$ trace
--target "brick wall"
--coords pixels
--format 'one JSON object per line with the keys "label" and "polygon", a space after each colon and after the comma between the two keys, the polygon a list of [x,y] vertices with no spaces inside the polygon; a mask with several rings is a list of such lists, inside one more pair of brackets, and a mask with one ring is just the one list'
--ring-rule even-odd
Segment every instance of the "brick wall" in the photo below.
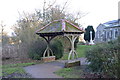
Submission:
{"label": "brick wall", "polygon": [[55,56],[50,56],[48,57],[43,57],[40,59],[44,62],[56,61],[55,60]]}

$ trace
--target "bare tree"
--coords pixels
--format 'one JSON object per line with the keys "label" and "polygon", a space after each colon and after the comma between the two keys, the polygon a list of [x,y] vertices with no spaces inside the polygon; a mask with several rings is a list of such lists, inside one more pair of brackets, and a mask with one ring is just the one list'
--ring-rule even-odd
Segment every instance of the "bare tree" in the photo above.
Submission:
{"label": "bare tree", "polygon": [[4,45],[9,43],[9,38],[7,34],[7,32],[5,32],[5,28],[6,26],[5,23],[4,25],[2,21],[1,24],[0,24],[2,29],[1,30],[2,43],[2,46],[4,46]]}
{"label": "bare tree", "polygon": [[55,5],[56,0],[54,1],[52,2],[54,3],[49,3],[48,6],[46,0],[44,0],[43,12],[42,10],[36,10],[36,11],[35,15],[36,13],[39,21],[40,20],[43,22],[42,25],[45,25],[50,22],[54,20],[62,19],[66,19],[74,23],[76,23],[80,25],[81,26],[78,21],[83,17],[87,15],[89,13],[83,13],[80,11],[79,11],[75,13],[70,13],[66,11],[67,3],[68,5],[68,0],[62,5],[64,6],[59,5]]}
{"label": "bare tree", "polygon": [[[14,33],[15,31],[16,37],[19,38],[17,39],[21,41],[21,44],[25,44],[24,45],[22,48],[23,49],[24,46],[24,49],[26,48],[26,50],[23,51],[27,51],[29,49],[29,45],[33,42],[37,40],[39,37],[35,34],[35,30],[39,27],[37,26],[41,26],[41,27],[54,20],[62,19],[66,19],[72,21],[70,22],[76,23],[76,21],[82,17],[82,13],[79,12],[79,13],[74,14],[66,12],[65,8],[66,10],[67,0],[64,4],[62,8],[60,5],[55,5],[56,0],[53,2],[48,4],[47,6],[46,1],[47,0],[44,0],[44,3],[43,10],[37,9],[39,10],[35,10],[34,14],[33,12],[32,14],[23,12],[21,15],[19,12],[20,17],[18,21],[17,22],[17,23],[14,28]],[[24,52],[22,53],[26,53],[28,52]]]}
{"label": "bare tree", "polygon": [[54,20],[62,19],[66,19],[74,23],[79,24],[75,22],[80,19],[84,16],[83,14],[79,12],[75,14],[69,13],[65,11],[66,6],[68,2],[66,1],[63,6],[62,8],[60,5],[55,5],[56,0],[52,3],[48,3],[50,4],[46,5],[46,0],[44,0],[43,11],[42,13],[42,10],[35,10],[35,13],[30,14],[28,13],[23,12],[23,14],[22,16],[19,12],[20,17],[21,16],[19,20],[17,22],[17,27],[14,28],[14,30],[16,34],[22,42],[23,42],[29,45],[29,44],[37,38],[35,34],[33,34],[35,30],[36,30],[38,26],[43,26],[50,22]]}

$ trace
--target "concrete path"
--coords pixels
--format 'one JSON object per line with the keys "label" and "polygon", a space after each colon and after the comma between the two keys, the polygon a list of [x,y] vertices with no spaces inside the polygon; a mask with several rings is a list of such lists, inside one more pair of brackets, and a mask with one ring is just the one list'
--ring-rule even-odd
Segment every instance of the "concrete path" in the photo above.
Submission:
{"label": "concrete path", "polygon": [[[64,68],[65,62],[69,61],[67,60],[56,60],[58,61],[49,62],[41,64],[34,65],[26,67],[24,67],[25,71],[30,74],[31,74],[33,78],[63,78],[59,76],[55,74],[54,73],[54,72],[62,68]],[[77,58],[81,61],[81,65],[85,65],[88,63],[85,62],[86,58]]]}
{"label": "concrete path", "polygon": [[26,67],[24,67],[25,71],[30,74],[31,74],[33,78],[63,78],[59,76],[58,77],[55,73],[54,75],[54,72],[64,67],[64,64],[60,62],[56,61],[52,61],[54,62],[51,62],[40,64],[30,66]]}

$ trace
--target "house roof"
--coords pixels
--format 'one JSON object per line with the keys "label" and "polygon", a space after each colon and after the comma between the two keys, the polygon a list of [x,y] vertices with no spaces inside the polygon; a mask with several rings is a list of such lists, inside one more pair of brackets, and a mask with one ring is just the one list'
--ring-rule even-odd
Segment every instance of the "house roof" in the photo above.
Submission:
{"label": "house roof", "polygon": [[116,27],[120,26],[120,23],[119,25],[118,20],[111,20],[113,21],[109,21],[105,23],[102,24],[105,26],[106,26],[106,28]]}
{"label": "house roof", "polygon": [[57,35],[70,34],[81,34],[85,32],[83,29],[84,28],[81,28],[66,20],[62,19],[60,20],[55,20],[52,22],[41,28],[36,31],[36,35],[37,34],[41,36],[50,36]]}
{"label": "house roof", "polygon": [[103,24],[109,24],[118,23],[118,20],[111,20],[113,21],[109,21]]}

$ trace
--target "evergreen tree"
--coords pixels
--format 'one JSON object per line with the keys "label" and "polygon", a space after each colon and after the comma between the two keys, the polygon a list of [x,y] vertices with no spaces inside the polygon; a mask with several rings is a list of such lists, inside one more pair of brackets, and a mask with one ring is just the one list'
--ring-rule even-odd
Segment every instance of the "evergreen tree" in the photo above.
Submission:
{"label": "evergreen tree", "polygon": [[84,35],[84,40],[90,42],[90,31],[92,31],[92,40],[94,40],[95,36],[95,32],[93,26],[89,26],[84,30],[86,31]]}

